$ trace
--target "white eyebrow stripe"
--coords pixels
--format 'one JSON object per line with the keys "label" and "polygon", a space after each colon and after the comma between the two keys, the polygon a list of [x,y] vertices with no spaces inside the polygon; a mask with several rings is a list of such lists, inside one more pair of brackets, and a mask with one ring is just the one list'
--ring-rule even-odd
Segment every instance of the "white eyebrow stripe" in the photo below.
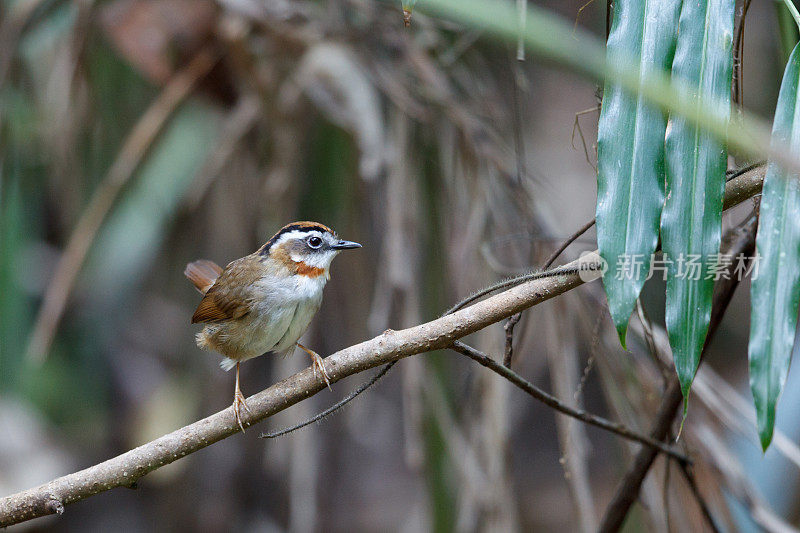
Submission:
{"label": "white eyebrow stripe", "polygon": [[322,233],[318,230],[294,230],[282,234],[274,244],[273,246],[278,245],[290,240],[306,238],[310,236],[317,236],[322,237]]}

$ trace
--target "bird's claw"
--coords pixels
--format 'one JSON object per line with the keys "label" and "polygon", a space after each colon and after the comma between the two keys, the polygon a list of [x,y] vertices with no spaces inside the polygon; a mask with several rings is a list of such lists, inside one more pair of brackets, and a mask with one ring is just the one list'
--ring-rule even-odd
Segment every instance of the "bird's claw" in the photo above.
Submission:
{"label": "bird's claw", "polygon": [[312,359],[312,366],[315,379],[317,378],[317,369],[319,369],[328,388],[332,391],[330,377],[327,372],[324,365],[324,359],[318,354],[312,350],[306,347],[299,343],[296,343],[296,346],[306,352]]}
{"label": "bird's claw", "polygon": [[317,368],[319,368],[321,374],[329,390],[332,390],[331,385],[330,377],[327,372],[324,365],[324,361],[322,357],[317,354],[314,354],[317,356],[313,358],[313,365],[312,365],[315,378],[317,377]]}
{"label": "bird's claw", "polygon": [[247,404],[245,399],[241,392],[237,391],[234,398],[233,407],[234,412],[237,423],[244,434],[245,430],[244,425],[241,418],[241,408],[243,407],[248,413],[252,415],[252,412]]}

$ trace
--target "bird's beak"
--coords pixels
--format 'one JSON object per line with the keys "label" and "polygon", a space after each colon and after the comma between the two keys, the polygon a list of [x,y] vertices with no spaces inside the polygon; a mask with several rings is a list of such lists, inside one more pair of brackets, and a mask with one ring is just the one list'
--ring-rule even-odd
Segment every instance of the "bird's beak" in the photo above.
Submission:
{"label": "bird's beak", "polygon": [[359,248],[363,246],[357,242],[341,240],[330,246],[332,249],[339,250]]}

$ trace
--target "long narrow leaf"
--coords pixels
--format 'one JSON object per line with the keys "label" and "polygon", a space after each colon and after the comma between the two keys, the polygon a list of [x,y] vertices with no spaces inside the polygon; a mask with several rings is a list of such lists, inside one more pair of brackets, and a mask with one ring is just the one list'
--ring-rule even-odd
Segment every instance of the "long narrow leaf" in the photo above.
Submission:
{"label": "long narrow leaf", "polygon": [[[751,388],[756,408],[759,435],[764,451],[769,446],[773,434],[776,404],[787,376],[795,337],[800,293],[800,184],[797,174],[788,172],[771,161],[765,176],[757,237],[757,253],[760,263],[751,288],[751,325],[749,351]],[[783,78],[773,125],[773,138],[789,143],[795,152],[800,150],[800,52],[797,45],[791,54]]]}
{"label": "long narrow leaf", "polygon": [[[662,111],[648,103],[640,96],[625,91],[618,85],[606,83],[598,132],[598,198],[596,215],[599,253],[610,266],[603,277],[609,308],[623,346],[630,316],[648,273],[658,240],[659,225],[664,198],[664,144],[666,117]],[[614,18],[607,46],[609,62],[614,62],[616,57],[640,57],[640,75],[644,76],[653,71],[668,71],[673,62],[681,0],[619,0],[614,7]]]}
{"label": "long narrow leaf", "polygon": [[[711,309],[715,266],[719,260],[722,203],[727,156],[726,148],[720,142],[679,116],[671,116],[666,135],[667,196],[661,220],[662,246],[668,265],[666,322],[676,367],[684,395],[688,395],[708,329]],[[672,72],[674,79],[683,81],[693,89],[695,106],[700,106],[700,99],[714,103],[717,116],[728,116],[730,109],[734,0],[694,0],[683,2],[680,19],[679,34]]]}

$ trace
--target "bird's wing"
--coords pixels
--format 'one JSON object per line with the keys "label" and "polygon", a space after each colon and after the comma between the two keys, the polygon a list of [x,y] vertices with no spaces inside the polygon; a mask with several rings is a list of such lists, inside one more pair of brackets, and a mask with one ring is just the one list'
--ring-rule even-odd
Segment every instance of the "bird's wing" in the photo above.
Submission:
{"label": "bird's wing", "polygon": [[252,303],[252,286],[262,275],[261,269],[256,261],[249,256],[230,263],[222,272],[211,287],[206,291],[192,318],[192,323],[207,322],[214,322],[241,318],[249,313]]}
{"label": "bird's wing", "polygon": [[190,280],[201,294],[205,294],[214,284],[216,280],[224,270],[213,261],[201,259],[187,264],[184,273],[186,277]]}

